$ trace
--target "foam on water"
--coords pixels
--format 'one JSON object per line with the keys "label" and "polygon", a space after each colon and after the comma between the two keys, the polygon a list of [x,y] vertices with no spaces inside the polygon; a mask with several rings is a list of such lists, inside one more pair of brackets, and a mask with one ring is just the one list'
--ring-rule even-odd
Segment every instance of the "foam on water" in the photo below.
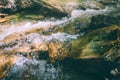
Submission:
{"label": "foam on water", "polygon": [[4,27],[3,30],[1,34],[0,35],[0,40],[4,39],[6,36],[17,33],[24,33],[33,29],[43,29],[43,31],[46,30],[48,30],[55,27],[56,26],[60,27],[58,26],[60,25],[68,21],[69,20],[60,20],[56,21],[39,21],[39,22],[34,24],[30,22],[23,23],[22,25],[17,25],[19,26],[14,25],[16,26],[12,25],[11,24],[10,28],[5,29]]}
{"label": "foam on water", "polygon": [[85,14],[89,15],[91,17],[95,15],[108,13],[109,12],[113,10],[114,9],[112,9],[108,7],[104,8],[106,9],[96,10],[92,9],[80,10],[73,10],[71,14],[71,17],[75,18],[81,16],[83,16]]}
{"label": "foam on water", "polygon": [[105,9],[101,10],[94,10],[90,9],[84,10],[73,10],[71,14],[71,17],[67,19],[68,18],[65,19],[53,21],[48,20],[44,21],[40,21],[36,23],[28,22],[24,22],[23,24],[13,25],[15,24],[12,25],[8,28],[7,29],[5,28],[2,29],[2,33],[0,35],[0,40],[2,40],[6,37],[12,34],[19,33],[23,33],[23,34],[28,31],[30,31],[34,29],[42,29],[44,31],[49,30],[55,28],[62,27],[67,24],[73,20],[74,20],[79,17],[85,15],[83,14],[90,16],[91,17],[95,15],[102,14],[104,14],[111,11],[106,7]]}
{"label": "foam on water", "polygon": [[71,35],[66,33],[62,33],[58,32],[59,33],[52,33],[52,34],[47,36],[43,35],[40,35],[36,33],[31,33],[31,34],[27,36],[27,39],[30,43],[31,41],[36,43],[40,42],[39,43],[42,41],[43,42],[48,42],[52,40],[60,40],[58,41],[63,42],[68,41],[72,39],[77,39],[77,36],[79,35]]}
{"label": "foam on water", "polygon": [[15,0],[8,0],[8,8],[15,8],[16,7],[15,2]]}
{"label": "foam on water", "polygon": [[[33,45],[31,44],[36,45],[45,44],[43,43],[48,44],[49,44],[49,42],[53,41],[51,40],[57,41],[63,43],[67,43],[71,41],[71,40],[78,39],[76,38],[80,35],[71,35],[66,33],[62,33],[58,32],[59,33],[53,33],[50,35],[44,35],[36,33],[32,33],[28,35],[27,34],[24,38],[14,42],[15,43],[17,43],[11,47],[7,46],[3,49],[6,50],[12,50],[18,48],[20,48],[20,46],[25,44],[28,45],[30,44]],[[3,46],[5,44],[1,42],[0,45],[1,46]],[[45,49],[44,46],[41,46],[41,49]]]}
{"label": "foam on water", "polygon": [[20,57],[19,60],[17,60],[13,67],[12,67],[3,80],[9,80],[7,79],[12,80],[25,80],[23,79],[27,80],[25,79],[29,80],[27,79],[32,80],[57,80],[59,78],[60,74],[61,71],[60,66],[56,66],[56,68],[53,64],[49,64],[44,60],[29,59],[28,59],[24,57]]}

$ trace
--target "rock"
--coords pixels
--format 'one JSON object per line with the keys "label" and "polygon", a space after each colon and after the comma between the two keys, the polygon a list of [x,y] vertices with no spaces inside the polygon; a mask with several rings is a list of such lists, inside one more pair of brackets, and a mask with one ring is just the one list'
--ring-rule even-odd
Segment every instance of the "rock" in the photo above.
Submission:
{"label": "rock", "polygon": [[43,19],[45,17],[41,15],[26,15],[25,18],[36,19]]}
{"label": "rock", "polygon": [[2,23],[8,21],[7,19],[4,18],[8,15],[7,14],[1,13],[0,13],[0,23]]}
{"label": "rock", "polygon": [[15,56],[10,55],[12,56],[8,55],[0,54],[0,79],[4,77],[9,70],[11,66],[13,66],[18,59],[18,58],[19,57]]}
{"label": "rock", "polygon": [[80,8],[83,9],[93,9],[98,10],[106,8],[105,7],[105,6],[97,1],[91,1],[89,2],[90,1],[81,3]]}
{"label": "rock", "polygon": [[[88,33],[81,38],[76,40],[72,41],[68,48],[69,53],[68,54],[69,57],[80,58],[98,58],[103,57],[109,60],[116,61],[120,62],[119,61],[119,56],[120,58],[119,52],[119,48],[117,47],[116,49],[115,45],[116,47],[119,43],[119,39],[118,41],[119,36],[118,36],[120,28],[119,30],[119,26],[111,26],[109,27],[103,28],[95,30],[92,30],[94,31]],[[112,53],[113,49],[115,49],[114,52],[113,51]],[[114,38],[113,36],[114,34]],[[114,55],[116,56],[113,56]]]}
{"label": "rock", "polygon": [[[8,52],[12,54],[14,54],[21,53],[27,57],[30,57],[30,54],[34,53],[39,56],[39,52],[49,52],[49,57],[54,60],[61,59],[65,57],[82,58],[94,58],[99,57],[105,53],[108,55],[107,50],[111,52],[111,50],[108,50],[112,47],[110,43],[110,45],[106,45],[104,39],[100,41],[96,41],[100,39],[101,39],[100,33],[103,37],[104,36],[101,32],[105,33],[105,36],[113,35],[112,34],[112,33],[110,34],[109,31],[112,32],[113,29],[113,34],[114,34],[118,34],[114,32],[114,29],[118,29],[119,28],[115,26],[109,27],[107,26],[114,25],[119,25],[120,22],[119,17],[119,11],[110,12],[106,13],[104,11],[105,5],[99,2],[95,1],[90,1],[84,2],[86,1],[71,0],[63,1],[57,0],[59,1],[51,0],[36,0],[32,1],[28,0],[22,1],[24,0],[17,0],[19,1],[12,0],[14,1],[11,5],[10,3],[12,2],[7,2],[4,4],[0,4],[4,6],[9,4],[13,7],[10,9],[19,9],[18,6],[22,9],[22,8],[26,8],[36,4],[38,8],[39,7],[42,6],[49,9],[49,10],[58,12],[60,13],[71,14],[70,18],[62,19],[63,20],[43,21],[38,22],[40,23],[33,22],[21,24],[19,24],[7,27],[2,26],[0,29],[1,34],[0,35],[0,53],[4,52]],[[58,32],[62,32],[70,34],[80,34],[81,36],[81,32],[87,33],[80,39],[75,40],[70,43],[69,42],[69,41],[64,44],[69,44],[66,46],[58,40],[59,41],[51,42],[51,40],[45,41],[48,36],[46,37],[39,34],[43,34],[51,35],[52,33],[56,33]],[[84,4],[80,6],[91,10],[73,10],[75,9],[79,9],[80,5],[81,4],[79,3]],[[33,18],[37,18],[37,16],[31,15],[27,15],[24,17]],[[35,33],[39,35],[31,35],[34,37],[29,37],[27,36],[33,33],[34,34]],[[8,16],[8,17],[2,19],[10,19],[12,18]],[[109,35],[108,35],[106,30],[108,30]],[[1,22],[5,21],[6,20],[1,20]],[[22,4],[26,4],[22,6],[20,6]],[[42,16],[38,16],[39,19]],[[20,15],[16,17],[21,17]],[[15,17],[15,19],[20,19]],[[119,52],[115,54],[118,55]],[[96,9],[98,10],[93,10],[93,9]],[[104,45],[105,49],[103,47]],[[102,28],[105,27],[107,28]],[[94,30],[97,29],[99,30]]]}
{"label": "rock", "polygon": [[[51,40],[48,42],[44,42],[44,41],[41,43],[40,44],[41,40],[42,39],[36,37],[36,40],[35,37],[33,41],[28,41],[28,43],[26,38],[26,42],[22,41],[22,44],[18,39],[18,42],[16,42],[18,46],[18,47],[15,48],[16,44],[13,44],[13,46],[9,44],[6,45],[9,45],[6,48],[9,48],[10,45],[10,50],[7,50],[7,52],[13,54],[20,53],[26,56],[27,57],[31,58],[33,55],[37,57],[40,53],[38,52],[46,51],[44,52],[48,52],[49,58],[51,61],[60,60],[68,57],[80,59],[99,58],[105,58],[105,59],[114,61],[118,62],[120,61],[119,41],[119,26],[110,26],[106,27],[93,30],[85,34],[84,36],[70,42],[63,43],[58,40]],[[4,47],[3,49],[2,47],[0,52],[5,53]],[[31,53],[33,54],[31,57]],[[32,38],[28,37],[29,38],[31,39]],[[38,42],[33,42],[36,41]],[[19,46],[18,44],[19,41]],[[40,39],[40,43],[39,40]]]}
{"label": "rock", "polygon": [[0,18],[3,18],[7,16],[9,14],[0,13]]}
{"label": "rock", "polygon": [[[7,33],[9,32],[11,34],[7,34],[4,32],[1,37],[0,49],[0,53],[7,53],[5,52],[12,54],[20,54],[30,58],[32,58],[32,57],[34,53],[35,58],[38,58],[40,52],[48,52],[49,56],[53,61],[56,60],[62,59],[66,57],[79,58],[97,58],[106,53],[105,57],[106,56],[110,53],[109,52],[107,53],[112,46],[111,45],[113,44],[107,45],[106,46],[104,39],[100,41],[96,41],[102,38],[101,37],[100,35],[105,36],[105,35],[109,37],[109,35],[112,35],[112,33],[110,33],[109,32],[112,32],[113,29],[113,34],[115,34],[116,35],[118,34],[114,32],[119,28],[117,26],[107,27],[110,25],[97,27],[98,24],[101,21],[101,24],[105,23],[104,22],[101,17],[98,21],[97,22],[97,18],[93,18],[94,17],[93,15],[92,20],[91,22],[91,17],[86,13],[83,12],[82,14],[78,14],[78,16],[74,16],[74,15],[70,18],[64,20],[56,21],[50,21],[50,23],[44,22],[37,23],[35,24],[29,23],[24,26],[20,26],[16,27],[16,25],[13,29],[13,26],[9,26]],[[70,44],[69,41],[65,43],[66,44],[60,42],[59,40],[54,42],[55,41],[51,42],[51,40],[45,41],[47,37],[53,33],[62,32],[70,34],[80,34],[81,36],[81,31],[84,30],[84,29],[89,31],[89,30],[91,31],[84,35],[83,36],[81,39],[74,40]],[[43,32],[47,32],[51,34],[44,36],[43,36],[39,34],[45,33]],[[115,60],[120,57],[117,57],[115,56],[112,60]],[[117,19],[117,20],[113,18],[113,20],[119,21],[119,19]],[[107,28],[102,28],[101,30],[101,27],[105,27]],[[110,16],[107,17],[110,17],[111,16],[108,14],[106,14]],[[116,22],[115,24],[120,24]],[[95,27],[97,28],[93,29],[93,27]],[[107,31],[108,29],[108,33],[110,34],[107,34]],[[116,17],[115,18],[119,17],[119,15]],[[110,24],[111,22],[107,23]],[[96,29],[98,29],[99,30],[94,30]],[[100,33],[103,32],[104,34]],[[119,53],[115,54],[118,55],[118,54]],[[36,33],[35,35],[33,34]],[[115,15],[117,15],[116,13]],[[95,24],[96,22],[97,24]],[[54,37],[53,38],[54,40]],[[109,41],[108,42],[109,44]]]}
{"label": "rock", "polygon": [[49,49],[49,56],[51,61],[62,60],[65,56],[66,58],[67,52],[64,48],[63,44],[58,42],[52,42],[54,41],[50,42],[49,47],[48,51]]}
{"label": "rock", "polygon": [[7,21],[9,20],[4,19],[0,19],[0,23],[2,23]]}
{"label": "rock", "polygon": [[120,19],[119,21],[120,16],[119,11],[114,11],[116,12],[111,12],[107,14],[100,15],[96,15],[92,17],[92,22],[91,20],[90,28],[94,29],[95,27],[95,29],[100,27],[101,26],[105,27],[103,26],[117,25],[115,24],[120,25]]}
{"label": "rock", "polygon": [[12,19],[14,19],[18,17],[17,13],[16,15],[14,15],[2,14],[0,14],[1,19],[0,17],[0,23],[8,22]]}
{"label": "rock", "polygon": [[42,0],[42,4],[43,6],[48,8],[57,12],[57,11],[61,13],[70,14],[73,9],[74,9],[78,6],[79,2],[78,0],[73,1],[75,0],[63,0],[65,1],[61,0],[63,1],[59,0],[55,1],[57,0]]}

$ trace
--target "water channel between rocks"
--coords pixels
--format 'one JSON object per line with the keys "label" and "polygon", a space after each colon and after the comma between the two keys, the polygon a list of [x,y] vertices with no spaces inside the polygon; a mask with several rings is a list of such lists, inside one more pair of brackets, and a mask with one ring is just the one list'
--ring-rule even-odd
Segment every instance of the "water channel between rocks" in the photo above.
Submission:
{"label": "water channel between rocks", "polygon": [[[0,1],[0,80],[120,80],[120,20],[119,7],[120,9],[119,3],[113,0],[110,2],[102,0],[73,0],[69,1],[69,0],[62,1],[58,0],[56,3],[52,3],[47,0],[24,0],[26,1],[6,0],[9,2],[2,1],[4,2]],[[32,5],[34,7],[29,7]]]}

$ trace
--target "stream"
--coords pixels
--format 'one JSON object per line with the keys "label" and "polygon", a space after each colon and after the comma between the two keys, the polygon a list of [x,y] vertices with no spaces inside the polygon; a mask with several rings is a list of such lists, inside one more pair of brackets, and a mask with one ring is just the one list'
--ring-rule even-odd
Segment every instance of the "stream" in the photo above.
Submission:
{"label": "stream", "polygon": [[119,65],[113,62],[106,61],[102,59],[96,59],[82,60],[66,59],[61,62],[52,63],[46,62],[46,60],[27,59],[27,58],[21,56],[18,61],[14,64],[7,74],[2,80],[105,80],[105,78],[110,78],[108,79],[112,80],[113,76],[113,75],[110,74],[111,70],[115,69],[115,68]]}
{"label": "stream", "polygon": [[[118,80],[120,79],[120,75],[117,76],[113,74],[117,69],[119,73],[120,64],[116,62],[107,60],[108,59],[103,58],[104,54],[102,57],[97,57],[100,55],[95,55],[89,56],[91,57],[85,55],[85,58],[80,57],[79,58],[80,54],[76,58],[77,52],[76,55],[72,55],[75,51],[82,52],[78,48],[72,51],[71,49],[75,49],[71,47],[71,46],[73,42],[79,39],[84,38],[84,35],[88,33],[86,29],[90,28],[90,24],[92,23],[92,16],[107,14],[115,10],[114,9],[114,8],[106,6],[105,5],[105,9],[98,9],[100,10],[91,9],[81,10],[77,9],[73,10],[69,16],[62,16],[58,14],[54,14],[50,16],[44,16],[36,14],[33,14],[28,11],[28,12],[23,11],[23,12],[13,14],[4,18],[9,21],[1,22],[0,20],[0,57],[2,54],[9,55],[13,55],[17,56],[17,60],[13,63],[9,61],[10,62],[5,64],[11,66],[7,66],[3,69],[8,71],[6,73],[2,79],[0,76],[0,80]],[[15,4],[14,0],[8,0],[12,3],[12,7],[15,7]],[[88,51],[92,52],[92,51],[88,49]],[[58,17],[54,17],[54,15],[56,16]],[[2,61],[0,61],[1,63],[2,65]],[[0,69],[0,73],[1,75],[1,71]]]}

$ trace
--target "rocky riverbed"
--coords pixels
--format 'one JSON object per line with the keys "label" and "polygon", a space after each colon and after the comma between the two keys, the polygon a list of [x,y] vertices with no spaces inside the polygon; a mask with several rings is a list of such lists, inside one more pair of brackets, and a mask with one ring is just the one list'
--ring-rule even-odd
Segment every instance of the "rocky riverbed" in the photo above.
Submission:
{"label": "rocky riverbed", "polygon": [[17,0],[2,0],[0,3],[0,80],[81,80],[120,80],[120,0],[74,0]]}

